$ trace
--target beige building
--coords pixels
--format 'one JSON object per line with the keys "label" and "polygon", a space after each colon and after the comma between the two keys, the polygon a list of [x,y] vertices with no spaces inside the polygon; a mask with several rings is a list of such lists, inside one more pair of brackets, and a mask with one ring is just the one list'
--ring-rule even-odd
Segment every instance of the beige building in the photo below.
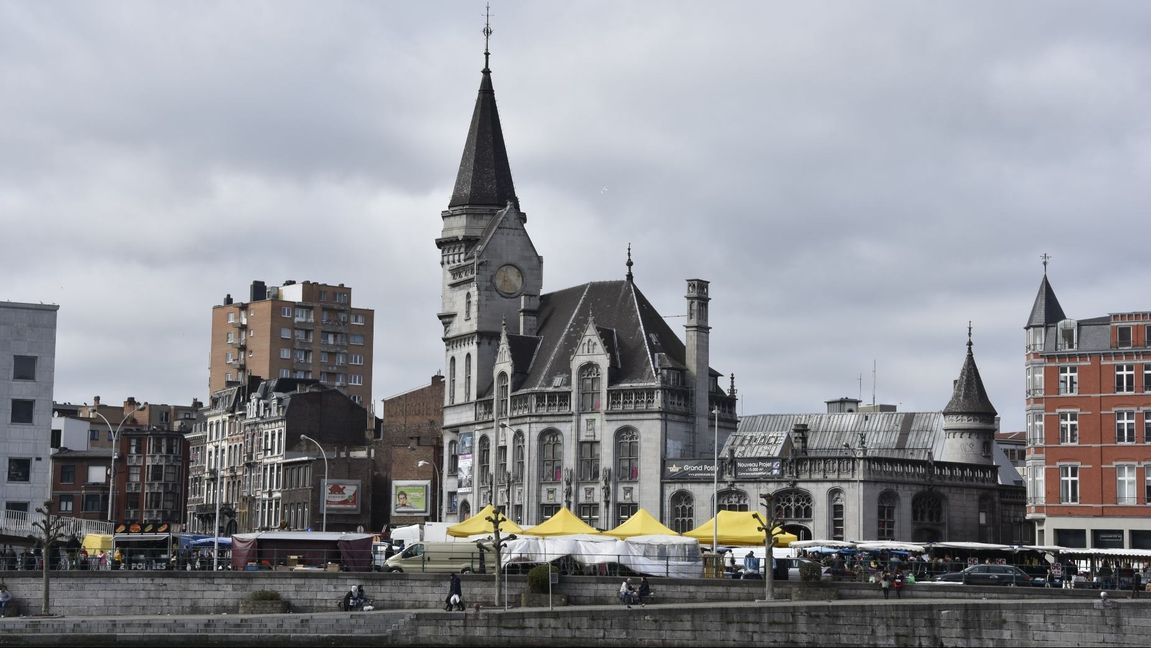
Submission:
{"label": "beige building", "polygon": [[228,294],[223,304],[213,307],[210,360],[210,392],[220,391],[230,383],[244,383],[253,376],[269,380],[284,378],[315,380],[326,386],[338,388],[361,406],[371,402],[374,310],[352,307],[351,289],[341,284],[335,286],[307,281],[300,283],[288,280],[281,286],[268,286],[262,281],[252,281],[249,302],[237,302]]}

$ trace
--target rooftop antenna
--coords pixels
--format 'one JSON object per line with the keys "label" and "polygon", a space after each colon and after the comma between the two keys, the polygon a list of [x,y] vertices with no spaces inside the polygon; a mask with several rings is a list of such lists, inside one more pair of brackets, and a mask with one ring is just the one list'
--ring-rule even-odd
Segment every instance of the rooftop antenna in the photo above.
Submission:
{"label": "rooftop antenna", "polygon": [[877,369],[877,363],[875,359],[873,359],[873,388],[871,404],[874,407],[876,404],[876,391]]}
{"label": "rooftop antenna", "polygon": [[859,399],[862,403],[862,372],[860,372],[858,376],[858,393]]}
{"label": "rooftop antenna", "polygon": [[484,49],[485,64],[483,72],[490,72],[489,65],[489,59],[490,55],[489,46],[489,39],[493,32],[493,31],[490,27],[490,3],[485,5],[485,25],[483,32],[485,39],[485,51]]}
{"label": "rooftop antenna", "polygon": [[1044,270],[1044,275],[1048,274],[1047,273],[1047,269],[1049,261],[1052,257],[1046,253],[1044,253],[1040,256],[1042,261]]}

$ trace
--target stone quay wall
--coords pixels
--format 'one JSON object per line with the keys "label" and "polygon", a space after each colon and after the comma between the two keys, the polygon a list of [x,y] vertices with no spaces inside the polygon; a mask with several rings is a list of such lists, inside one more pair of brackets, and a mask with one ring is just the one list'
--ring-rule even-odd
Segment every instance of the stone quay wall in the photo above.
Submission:
{"label": "stone quay wall", "polygon": [[[294,612],[326,612],[335,610],[338,601],[353,586],[362,584],[377,609],[442,609],[448,588],[448,575],[326,572],[116,572],[63,571],[50,573],[51,613],[69,616],[167,615],[237,613],[240,602],[257,589],[278,592]],[[657,603],[748,602],[764,599],[764,582],[715,579],[650,579]],[[1098,591],[1015,587],[965,587],[953,585],[918,584],[904,588],[903,597],[943,599],[1054,597],[1082,600],[1098,598]],[[776,599],[826,600],[831,599],[881,599],[879,586],[855,583],[802,584],[783,582],[774,584]],[[563,576],[553,590],[576,606],[616,604],[620,578]],[[0,581],[6,584],[16,599],[16,607],[23,613],[39,613],[43,579],[38,572],[0,572]],[[494,576],[462,575],[461,579],[466,603],[490,606],[495,601]],[[527,585],[524,576],[507,577],[510,606],[515,608]],[[1125,592],[1114,592],[1116,598],[1129,595]]]}
{"label": "stone quay wall", "polygon": [[992,600],[836,601],[835,602],[712,603],[624,609],[618,605],[548,609],[486,610],[451,613],[435,611],[382,611],[347,613],[133,617],[69,617],[4,619],[0,624],[0,646],[86,645],[127,647],[163,644],[171,648],[186,646],[328,645],[353,646],[604,646],[777,646],[798,647],[836,645],[881,646],[1144,646],[1151,631],[1151,600],[1123,600],[1106,609],[1091,601],[1070,599]]}

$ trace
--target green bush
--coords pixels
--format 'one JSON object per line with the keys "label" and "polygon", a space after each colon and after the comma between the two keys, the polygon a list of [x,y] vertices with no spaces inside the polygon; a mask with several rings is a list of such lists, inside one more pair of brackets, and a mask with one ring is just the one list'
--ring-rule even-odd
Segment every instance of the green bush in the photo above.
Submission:
{"label": "green bush", "polygon": [[248,594],[248,599],[252,601],[277,601],[282,600],[280,595],[277,591],[263,590],[258,590]]}
{"label": "green bush", "polygon": [[555,569],[549,564],[541,564],[531,569],[527,574],[528,590],[530,593],[543,594],[548,592],[549,586],[549,573]]}
{"label": "green bush", "polygon": [[821,580],[822,572],[822,565],[816,562],[802,561],[799,566],[799,573],[801,581],[806,582],[817,582]]}

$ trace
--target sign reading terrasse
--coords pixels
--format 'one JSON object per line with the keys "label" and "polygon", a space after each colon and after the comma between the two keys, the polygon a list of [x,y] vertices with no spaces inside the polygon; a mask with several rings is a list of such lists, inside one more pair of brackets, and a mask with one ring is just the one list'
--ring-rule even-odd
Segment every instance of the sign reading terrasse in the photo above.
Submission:
{"label": "sign reading terrasse", "polygon": [[[681,460],[664,460],[664,480],[675,481],[694,481],[713,480],[714,463],[705,459],[693,459]],[[782,476],[781,460],[777,458],[737,458],[735,462],[736,476],[741,479],[770,479]],[[727,463],[725,459],[720,460],[721,469]]]}

